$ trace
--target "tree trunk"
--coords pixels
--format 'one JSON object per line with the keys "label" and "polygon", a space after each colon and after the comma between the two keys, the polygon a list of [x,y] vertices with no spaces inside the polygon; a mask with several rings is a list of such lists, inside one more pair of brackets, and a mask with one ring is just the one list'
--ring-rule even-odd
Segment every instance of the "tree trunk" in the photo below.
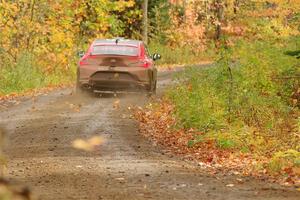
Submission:
{"label": "tree trunk", "polygon": [[224,6],[222,2],[222,0],[215,0],[215,6],[216,18],[217,22],[216,20],[216,26],[215,39],[218,40],[220,39],[222,35],[221,28],[222,23],[224,15]]}
{"label": "tree trunk", "polygon": [[144,0],[143,5],[142,3],[143,17],[143,28],[142,32],[143,38],[144,43],[147,44],[148,42],[148,0]]}
{"label": "tree trunk", "polygon": [[186,10],[187,4],[187,0],[183,0],[183,4],[182,5],[184,12],[183,18],[183,22],[186,23]]}
{"label": "tree trunk", "polygon": [[237,14],[238,10],[239,10],[240,0],[235,0],[234,3],[234,14]]}

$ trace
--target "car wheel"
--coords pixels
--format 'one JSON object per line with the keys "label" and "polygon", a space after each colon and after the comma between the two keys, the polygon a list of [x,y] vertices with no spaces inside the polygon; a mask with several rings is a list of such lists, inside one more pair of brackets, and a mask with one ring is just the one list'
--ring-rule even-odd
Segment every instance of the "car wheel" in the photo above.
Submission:
{"label": "car wheel", "polygon": [[149,88],[147,92],[149,96],[155,95],[156,93],[156,81],[152,83],[149,85]]}
{"label": "car wheel", "polygon": [[85,93],[86,91],[82,86],[79,81],[79,74],[77,71],[77,78],[76,82],[75,93],[79,95]]}
{"label": "car wheel", "polygon": [[157,82],[156,80],[153,84],[152,89],[151,93],[152,91],[152,94],[156,94]]}
{"label": "car wheel", "polygon": [[78,94],[82,94],[84,91],[79,82],[77,80],[76,84],[75,93]]}

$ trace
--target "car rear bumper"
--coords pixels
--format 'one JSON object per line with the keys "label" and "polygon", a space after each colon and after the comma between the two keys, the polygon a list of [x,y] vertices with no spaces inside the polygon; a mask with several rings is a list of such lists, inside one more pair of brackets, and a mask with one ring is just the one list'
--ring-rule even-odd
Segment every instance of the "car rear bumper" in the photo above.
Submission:
{"label": "car rear bumper", "polygon": [[122,93],[135,92],[149,90],[150,87],[149,84],[139,83],[134,83],[126,82],[128,83],[121,82],[123,83],[117,82],[119,83],[113,82],[102,82],[101,84],[97,83],[97,84],[84,83],[80,83],[80,87],[84,89],[89,90],[95,92],[101,92],[105,93],[109,92],[110,93]]}
{"label": "car rear bumper", "polygon": [[81,87],[94,90],[109,91],[132,91],[149,89],[151,81],[152,74],[153,72],[149,69],[138,67],[115,67],[111,68],[107,67],[97,67],[97,70],[91,66],[79,68],[78,78],[78,82]]}
{"label": "car rear bumper", "polygon": [[[88,89],[100,91],[131,91],[144,90],[149,88],[149,82],[141,81],[140,82],[139,78],[134,76],[135,75],[124,73],[115,73],[114,75],[110,74],[106,72],[102,73],[97,72],[88,79],[86,80],[79,80],[79,83],[81,87]],[[115,74],[118,74],[117,77]]]}

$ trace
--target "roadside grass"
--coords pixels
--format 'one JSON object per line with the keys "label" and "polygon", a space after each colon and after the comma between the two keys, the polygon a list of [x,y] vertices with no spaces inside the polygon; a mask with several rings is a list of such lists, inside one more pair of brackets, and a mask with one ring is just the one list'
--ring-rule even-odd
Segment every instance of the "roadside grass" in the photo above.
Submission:
{"label": "roadside grass", "polygon": [[71,68],[70,70],[66,71],[59,69],[55,69],[49,72],[44,68],[38,65],[35,58],[32,54],[28,53],[24,53],[19,56],[15,62],[10,61],[6,60],[2,64],[0,71],[0,96],[5,95],[19,93],[23,93],[30,90],[35,89],[43,88],[45,87],[66,84],[74,82],[75,78],[75,67]]}
{"label": "roadside grass", "polygon": [[11,62],[9,64],[9,61],[5,67],[1,69],[1,73],[0,92],[2,94],[7,94],[13,92],[19,92],[23,90],[30,89],[41,86],[43,82],[42,77],[42,73],[38,68],[34,66],[33,57],[28,54],[24,54],[18,58],[15,65]]}
{"label": "roadside grass", "polygon": [[276,41],[277,44],[260,41],[254,41],[250,42],[240,41],[233,47],[221,50],[218,62],[213,67],[200,68],[190,67],[178,76],[179,83],[168,91],[167,97],[174,106],[174,115],[177,121],[173,128],[188,130],[192,129],[205,134],[196,136],[188,142],[188,146],[192,147],[196,145],[201,147],[201,143],[210,140],[215,141],[216,148],[245,153],[250,153],[255,157],[264,157],[269,159],[269,164],[265,167],[273,173],[285,173],[284,169],[288,168],[299,169],[300,165],[300,131],[299,127],[300,105],[300,71],[299,60],[284,53],[289,50],[297,50],[300,45],[300,37],[294,37],[283,41]]}

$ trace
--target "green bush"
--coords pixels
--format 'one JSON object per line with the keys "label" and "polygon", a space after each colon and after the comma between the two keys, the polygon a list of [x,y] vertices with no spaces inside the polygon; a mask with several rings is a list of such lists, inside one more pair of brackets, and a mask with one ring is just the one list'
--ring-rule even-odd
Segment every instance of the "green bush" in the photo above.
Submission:
{"label": "green bush", "polygon": [[235,147],[236,145],[234,141],[226,138],[221,138],[216,141],[217,143],[217,147],[224,149],[231,149]]}
{"label": "green bush", "polygon": [[19,92],[24,90],[33,88],[38,87],[42,84],[43,80],[42,77],[42,72],[35,66],[32,55],[24,53],[17,60],[15,64],[11,62],[1,69],[0,93],[5,94],[7,94],[13,92]]}
{"label": "green bush", "polygon": [[269,170],[270,170],[273,172],[278,172],[287,167],[300,167],[300,152],[295,150],[290,149],[283,152],[280,151],[280,152],[275,153],[273,157],[271,159],[268,166]]}
{"label": "green bush", "polygon": [[[238,146],[242,149],[255,149],[262,153],[268,152],[268,148],[275,148],[271,151],[282,150],[286,150],[287,147],[295,148],[296,144],[300,142],[294,133],[294,129],[298,124],[297,118],[293,117],[299,115],[299,104],[295,104],[293,94],[299,90],[299,60],[294,57],[286,55],[284,51],[297,49],[300,45],[300,37],[287,39],[276,44],[259,41],[249,43],[244,41],[238,42],[233,48],[220,50],[220,60],[210,67],[202,68],[191,67],[186,69],[178,78],[181,82],[168,92],[168,96],[175,105],[175,114],[178,120],[178,126],[185,128],[195,128],[200,131],[208,133],[213,132],[234,132],[234,140],[231,138],[216,138],[217,146],[224,148]],[[241,144],[243,143],[252,145],[246,146]]]}

